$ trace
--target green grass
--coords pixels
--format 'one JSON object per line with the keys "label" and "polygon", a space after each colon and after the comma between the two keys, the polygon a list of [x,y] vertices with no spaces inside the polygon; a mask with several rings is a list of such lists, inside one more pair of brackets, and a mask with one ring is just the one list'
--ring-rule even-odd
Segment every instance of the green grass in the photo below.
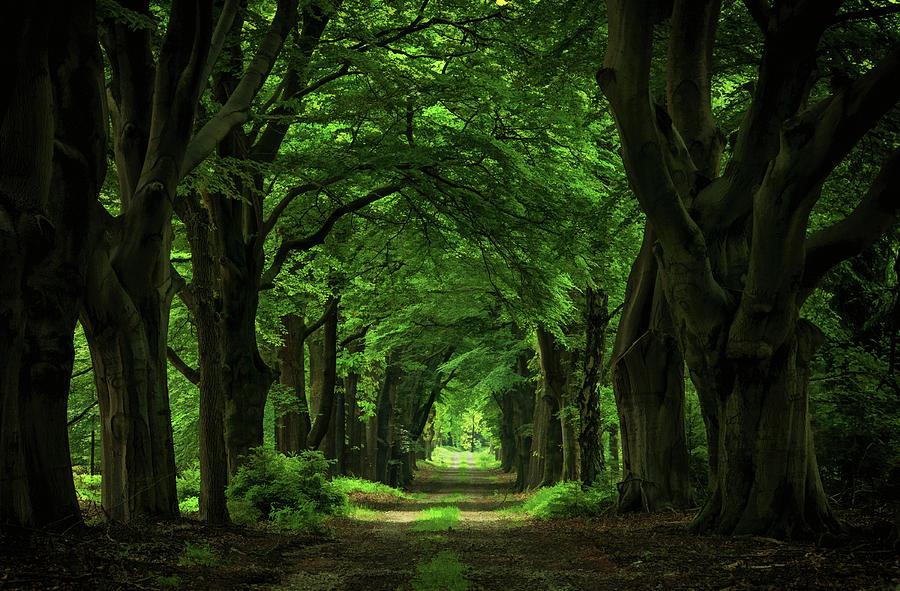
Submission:
{"label": "green grass", "polygon": [[439,503],[451,503],[449,504],[460,502],[468,499],[468,496],[462,493],[453,493],[439,499],[438,500]]}
{"label": "green grass", "polygon": [[421,562],[416,566],[417,573],[411,582],[412,591],[467,591],[472,583],[464,575],[467,567],[459,561],[459,554],[449,551],[441,551],[428,562]]}
{"label": "green grass", "polygon": [[367,521],[375,521],[379,519],[380,512],[367,508],[354,505],[351,504],[347,512],[347,517],[358,520]]}
{"label": "green grass", "polygon": [[371,481],[359,478],[345,477],[336,477],[332,480],[332,484],[335,489],[345,494],[356,492],[367,494],[389,495],[399,498],[410,498],[410,495],[400,490],[381,483]]}
{"label": "green grass", "polygon": [[460,451],[442,447],[436,447],[432,454],[431,463],[437,467],[442,467],[444,468],[452,466],[453,459]]}
{"label": "green grass", "polygon": [[178,560],[178,566],[203,566],[214,567],[219,566],[220,562],[219,558],[210,550],[209,544],[202,546],[196,546],[190,543],[186,543],[185,547]]}
{"label": "green grass", "polygon": [[482,448],[473,453],[473,462],[477,468],[485,470],[492,469],[500,467],[501,462],[495,459],[494,454],[490,452],[490,448]]}
{"label": "green grass", "polygon": [[549,519],[598,515],[610,509],[615,503],[616,496],[614,487],[593,487],[583,490],[580,482],[567,482],[540,489],[521,505],[499,510],[504,513],[518,513],[545,520]]}
{"label": "green grass", "polygon": [[457,507],[451,506],[443,506],[425,509],[415,518],[416,524],[411,528],[415,531],[439,531],[446,530],[456,523],[460,517],[460,511]]}

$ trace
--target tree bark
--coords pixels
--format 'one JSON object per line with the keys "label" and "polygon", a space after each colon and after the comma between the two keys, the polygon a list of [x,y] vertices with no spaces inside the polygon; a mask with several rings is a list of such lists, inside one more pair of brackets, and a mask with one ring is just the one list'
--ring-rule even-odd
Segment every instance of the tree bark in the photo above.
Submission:
{"label": "tree bark", "polygon": [[328,429],[335,403],[337,344],[338,308],[336,298],[331,297],[326,305],[325,321],[322,328],[320,380],[317,384],[318,388],[313,387],[313,377],[319,373],[314,374],[313,359],[313,348],[310,346],[310,372],[311,388],[312,426],[307,443],[307,449],[318,449],[322,443]]}
{"label": "tree bark", "polygon": [[72,342],[86,271],[86,218],[97,197],[105,171],[105,121],[101,110],[102,64],[98,49],[93,2],[74,4],[61,2],[48,6],[9,7],[6,15],[17,28],[3,41],[6,57],[15,60],[0,100],[0,272],[0,435],[0,526],[67,528],[82,521],[72,480],[66,423],[66,408],[74,353]]}
{"label": "tree bark", "polygon": [[608,297],[603,290],[588,289],[585,295],[584,309],[585,329],[586,336],[583,357],[582,380],[578,390],[578,402],[580,422],[580,431],[578,437],[581,462],[580,478],[585,486],[590,486],[596,481],[604,468],[604,459],[602,445],[602,434],[603,426],[600,414],[600,403],[597,389],[602,375],[603,359],[606,347],[606,331],[609,320],[608,305]]}
{"label": "tree bark", "polygon": [[719,465],[711,484],[709,500],[692,524],[693,530],[740,534],[748,533],[791,538],[808,537],[817,532],[839,528],[826,499],[818,471],[808,411],[808,392],[809,364],[816,348],[823,340],[821,332],[810,323],[800,320],[787,343],[762,364],[749,362],[736,366],[734,374],[729,376],[730,388],[720,385],[720,390],[728,393],[717,402],[715,413],[720,417],[730,417],[729,421],[719,421],[718,451]]}
{"label": "tree bark", "polygon": [[620,511],[642,510],[647,511],[689,507],[693,504],[690,489],[687,451],[683,420],[683,380],[681,356],[673,342],[652,333],[646,333],[617,360],[613,371],[623,448],[623,479],[619,484],[619,496],[618,507]]}
{"label": "tree bark", "polygon": [[305,323],[300,315],[292,313],[282,317],[282,343],[278,353],[281,364],[280,369],[280,382],[284,399],[276,404],[275,434],[276,448],[283,453],[297,453],[306,449],[306,444],[311,426],[306,391],[306,380],[304,347]]}
{"label": "tree bark", "polygon": [[217,526],[229,522],[225,493],[228,482],[228,468],[224,438],[224,414],[223,363],[216,315],[219,308],[217,300],[218,285],[215,264],[216,257],[213,247],[211,220],[207,209],[199,205],[199,198],[181,200],[180,205],[189,208],[179,213],[184,221],[191,250],[192,279],[189,296],[181,299],[189,303],[198,340],[199,404],[199,453],[201,484],[199,501],[200,519]]}
{"label": "tree bark", "polygon": [[544,476],[540,486],[551,486],[562,480],[577,480],[577,468],[576,433],[572,418],[563,411],[568,398],[569,379],[567,370],[569,355],[550,332],[538,327],[537,334],[540,364],[543,375],[543,399],[547,406],[548,419],[545,444],[546,456]]}

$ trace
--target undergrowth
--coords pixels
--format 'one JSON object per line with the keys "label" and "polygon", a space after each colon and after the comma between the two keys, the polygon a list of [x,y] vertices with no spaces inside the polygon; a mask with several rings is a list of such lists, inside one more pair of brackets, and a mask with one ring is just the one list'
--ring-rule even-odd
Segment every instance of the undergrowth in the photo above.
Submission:
{"label": "undergrowth", "polygon": [[347,494],[356,492],[360,493],[369,494],[389,495],[399,498],[409,498],[408,494],[401,490],[381,483],[353,477],[335,477],[331,482],[334,489],[342,493]]}
{"label": "undergrowth", "polygon": [[467,567],[460,562],[458,554],[448,551],[441,551],[434,558],[427,562],[423,562],[417,565],[417,574],[411,582],[413,591],[465,591],[470,588],[471,582],[463,576]]}
{"label": "undergrowth", "polygon": [[296,456],[286,456],[274,450],[260,447],[253,449],[235,475],[227,490],[229,512],[234,522],[240,524],[264,520],[268,520],[287,530],[306,532],[321,532],[325,518],[330,515],[347,512],[347,497],[326,479],[329,462],[320,452],[303,452]]}
{"label": "undergrowth", "polygon": [[446,530],[456,523],[457,523],[460,517],[460,512],[459,508],[452,506],[439,506],[425,509],[415,518],[416,524],[411,528],[415,531],[437,531]]}
{"label": "undergrowth", "polygon": [[501,510],[502,512],[523,513],[531,517],[545,520],[550,519],[599,515],[613,507],[616,499],[614,487],[594,487],[582,488],[581,482],[564,482],[553,486],[540,489],[521,505]]}

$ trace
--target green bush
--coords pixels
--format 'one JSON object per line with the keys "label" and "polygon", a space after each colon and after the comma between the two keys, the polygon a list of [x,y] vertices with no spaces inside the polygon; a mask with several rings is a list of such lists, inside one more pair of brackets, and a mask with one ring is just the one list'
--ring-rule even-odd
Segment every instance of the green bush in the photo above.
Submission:
{"label": "green bush", "polygon": [[188,513],[194,513],[199,512],[199,497],[193,496],[182,499],[179,503],[179,512],[183,514]]}
{"label": "green bush", "polygon": [[599,515],[614,506],[616,497],[614,489],[610,487],[606,488],[594,487],[582,488],[581,482],[564,482],[551,487],[542,488],[538,491],[523,504],[519,510],[539,519],[548,519]]}
{"label": "green bush", "polygon": [[75,472],[73,475],[74,484],[78,498],[85,501],[90,501],[99,504],[101,501],[101,484],[102,478],[100,474],[92,476],[88,474]]}
{"label": "green bush", "polygon": [[181,474],[176,477],[177,498],[181,501],[191,497],[199,497],[200,493],[200,471],[198,467],[181,470]]}
{"label": "green bush", "polygon": [[332,481],[332,486],[337,490],[346,494],[357,492],[367,494],[375,494],[388,495],[400,498],[408,498],[408,495],[399,489],[381,483],[359,478],[340,476],[342,477],[335,477]]}
{"label": "green bush", "polygon": [[[286,456],[272,449],[260,447],[252,450],[245,462],[238,470],[226,492],[229,499],[229,509],[235,522],[254,521],[263,518],[278,521],[283,525],[313,523],[312,514],[325,515],[342,513],[347,505],[347,497],[327,480],[327,471],[329,463],[320,452],[303,452],[296,456]],[[291,529],[311,529],[306,527],[291,527]]]}

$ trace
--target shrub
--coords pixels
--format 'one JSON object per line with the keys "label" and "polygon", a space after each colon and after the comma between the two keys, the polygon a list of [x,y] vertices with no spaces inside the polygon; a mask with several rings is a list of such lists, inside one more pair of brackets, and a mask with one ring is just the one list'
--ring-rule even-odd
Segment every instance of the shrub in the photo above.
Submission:
{"label": "shrub", "polygon": [[92,476],[88,474],[75,472],[73,475],[74,484],[78,498],[82,500],[97,503],[101,503],[101,484],[102,478],[100,474]]}
{"label": "shrub", "polygon": [[183,514],[188,513],[194,513],[199,512],[199,497],[193,496],[182,499],[179,503],[179,512]]}
{"label": "shrub", "polygon": [[[303,452],[296,456],[286,456],[274,450],[260,447],[253,449],[235,475],[227,491],[232,518],[237,522],[253,521],[263,518],[278,520],[283,524],[311,521],[310,514],[326,515],[343,512],[348,498],[327,481],[327,471],[329,463],[320,452]],[[290,529],[308,529],[302,527]]]}
{"label": "shrub", "polygon": [[356,492],[365,494],[388,495],[400,498],[408,498],[408,495],[399,489],[380,483],[360,478],[346,477],[335,477],[332,481],[332,486],[344,494],[348,494]]}
{"label": "shrub", "polygon": [[200,493],[200,471],[198,467],[181,470],[181,474],[176,477],[177,498],[181,501],[191,497],[199,497]]}
{"label": "shrub", "polygon": [[547,519],[598,515],[610,509],[615,503],[615,491],[610,487],[605,488],[595,487],[582,488],[581,482],[564,482],[551,487],[547,487],[539,490],[522,505],[521,510],[531,516],[543,519]]}

